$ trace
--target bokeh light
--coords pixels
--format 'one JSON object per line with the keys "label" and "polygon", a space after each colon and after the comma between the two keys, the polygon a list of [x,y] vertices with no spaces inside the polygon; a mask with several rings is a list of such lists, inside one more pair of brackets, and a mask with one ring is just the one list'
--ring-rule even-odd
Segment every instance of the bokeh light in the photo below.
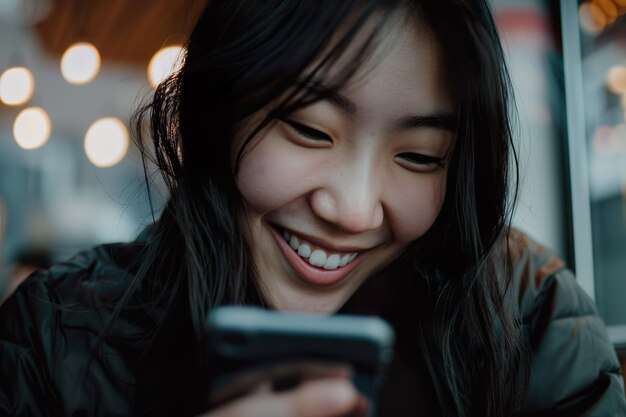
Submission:
{"label": "bokeh light", "polygon": [[616,65],[608,69],[606,80],[607,86],[610,91],[616,94],[626,93],[626,68],[620,65]]}
{"label": "bokeh light", "polygon": [[618,9],[616,5],[610,0],[593,0],[593,3],[597,5],[601,9],[605,16],[608,24],[610,24],[614,22],[618,16]]}
{"label": "bokeh light", "polygon": [[597,34],[605,28],[607,24],[607,19],[601,8],[595,3],[584,2],[579,9],[579,19],[581,27],[586,33],[593,34]]}
{"label": "bokeh light", "polygon": [[179,70],[183,61],[183,50],[182,46],[171,46],[169,47],[163,48],[156,52],[149,62],[148,69],[148,78],[151,85],[155,88],[172,73]]}
{"label": "bokeh light", "polygon": [[129,134],[123,122],[116,118],[111,117],[99,119],[90,126],[85,136],[84,147],[87,157],[95,166],[102,167],[110,167],[121,161],[127,153],[129,144]]}
{"label": "bokeh light", "polygon": [[24,67],[14,67],[6,70],[0,77],[0,99],[4,104],[16,106],[21,105],[29,101],[33,94],[34,90],[34,78],[30,70]]}
{"label": "bokeh light", "polygon": [[41,147],[46,143],[50,135],[51,125],[48,115],[41,107],[30,107],[23,110],[17,115],[13,128],[14,139],[21,148],[29,150]]}
{"label": "bokeh light", "polygon": [[101,61],[99,52],[96,47],[89,43],[81,42],[71,45],[64,53],[61,60],[61,71],[64,78],[67,82],[74,84],[83,84],[92,81],[96,76],[99,70]]}

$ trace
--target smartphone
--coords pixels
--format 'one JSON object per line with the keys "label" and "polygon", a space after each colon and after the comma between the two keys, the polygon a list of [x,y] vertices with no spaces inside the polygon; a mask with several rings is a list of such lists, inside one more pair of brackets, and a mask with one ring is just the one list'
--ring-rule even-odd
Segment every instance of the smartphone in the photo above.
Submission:
{"label": "smartphone", "polygon": [[253,307],[227,306],[214,309],[207,318],[210,387],[213,407],[242,395],[257,381],[271,379],[275,390],[289,389],[326,366],[337,364],[347,365],[351,368],[354,386],[368,399],[368,417],[375,417],[377,393],[393,355],[394,332],[390,325],[380,318],[366,316],[342,315],[325,316],[271,311]]}

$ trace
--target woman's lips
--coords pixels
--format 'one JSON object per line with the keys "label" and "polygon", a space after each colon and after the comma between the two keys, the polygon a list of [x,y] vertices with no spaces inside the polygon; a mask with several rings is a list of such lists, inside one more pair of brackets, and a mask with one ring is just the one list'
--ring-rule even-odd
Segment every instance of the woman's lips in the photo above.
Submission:
{"label": "woman's lips", "polygon": [[305,281],[311,284],[327,286],[332,285],[340,281],[350,273],[360,262],[362,258],[362,254],[357,255],[354,259],[344,266],[331,270],[327,270],[311,265],[297,254],[274,227],[270,227],[278,246],[290,265],[298,275]]}

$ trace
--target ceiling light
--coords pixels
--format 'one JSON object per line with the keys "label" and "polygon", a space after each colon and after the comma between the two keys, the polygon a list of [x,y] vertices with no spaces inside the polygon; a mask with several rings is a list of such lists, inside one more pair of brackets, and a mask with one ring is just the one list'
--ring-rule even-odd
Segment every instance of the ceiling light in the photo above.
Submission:
{"label": "ceiling light", "polygon": [[13,128],[14,138],[18,145],[24,149],[30,150],[43,146],[47,141],[49,137],[51,129],[51,124],[47,113],[42,108],[36,107],[31,107],[21,111],[16,118]]}
{"label": "ceiling light", "polygon": [[61,71],[65,80],[73,84],[82,84],[87,83],[93,80],[99,71],[101,61],[99,52],[96,47],[89,43],[81,42],[73,45],[68,48],[62,56],[61,65]]}
{"label": "ceiling light", "polygon": [[17,106],[26,103],[32,97],[34,90],[34,78],[30,70],[24,67],[14,67],[5,71],[0,78],[0,99],[4,104]]}
{"label": "ceiling light", "polygon": [[127,152],[129,144],[129,134],[123,122],[116,118],[110,117],[100,119],[92,124],[86,133],[84,143],[84,149],[89,160],[95,165],[99,167],[110,167],[121,161]]}
{"label": "ceiling light", "polygon": [[180,46],[171,46],[169,47],[163,48],[156,52],[153,57],[152,57],[148,66],[148,78],[151,85],[155,88],[171,74],[179,70],[182,65],[183,59],[183,48]]}

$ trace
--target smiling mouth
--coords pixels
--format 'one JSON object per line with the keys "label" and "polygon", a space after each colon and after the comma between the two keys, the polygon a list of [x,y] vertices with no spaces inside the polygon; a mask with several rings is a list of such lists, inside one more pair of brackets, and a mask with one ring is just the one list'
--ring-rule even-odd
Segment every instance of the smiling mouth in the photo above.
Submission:
{"label": "smiling mouth", "polygon": [[359,252],[339,252],[324,248],[307,241],[284,229],[276,228],[272,227],[271,229],[284,256],[296,273],[303,279],[311,284],[320,285],[329,285],[340,282],[351,273],[363,259],[363,253]]}
{"label": "smiling mouth", "polygon": [[283,229],[282,234],[283,239],[288,243],[295,253],[311,265],[326,270],[335,270],[345,266],[354,260],[359,253],[358,252],[350,253],[346,253],[334,252],[315,245],[284,230]]}

